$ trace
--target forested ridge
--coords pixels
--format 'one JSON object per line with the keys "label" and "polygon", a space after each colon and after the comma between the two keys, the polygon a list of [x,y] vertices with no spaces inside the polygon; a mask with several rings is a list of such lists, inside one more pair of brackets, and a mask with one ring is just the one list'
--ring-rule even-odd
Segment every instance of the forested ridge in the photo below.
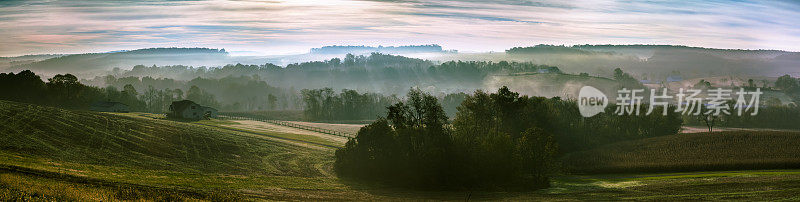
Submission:
{"label": "forested ridge", "polygon": [[[411,88],[423,88],[429,92],[440,92],[442,98],[452,94],[463,93],[482,88],[484,78],[493,74],[507,74],[521,72],[548,73],[560,74],[558,67],[517,62],[451,61],[436,65],[429,61],[419,59],[376,53],[366,56],[359,56],[348,54],[344,59],[334,58],[329,60],[291,64],[284,67],[271,64],[257,65],[227,65],[217,68],[196,67],[179,65],[171,66],[150,66],[138,65],[129,70],[115,70],[106,75],[80,81],[84,84],[98,86],[112,86],[118,88],[130,85],[139,90],[162,90],[167,89],[187,91],[193,85],[215,97],[213,102],[209,100],[201,104],[218,107],[222,110],[229,111],[293,110],[320,105],[329,105],[336,102],[321,102],[331,96],[317,96],[320,103],[309,103],[309,93],[302,93],[304,88],[309,90],[330,88],[330,91],[353,90],[364,93],[369,93],[377,99],[387,99],[393,95],[402,95]],[[308,118],[315,119],[331,119],[331,116],[315,112]],[[351,118],[366,119],[375,119],[376,113],[360,113],[364,114]],[[452,116],[457,102],[446,109]],[[333,109],[337,106],[324,106],[320,108]],[[381,106],[387,106],[385,102]]]}

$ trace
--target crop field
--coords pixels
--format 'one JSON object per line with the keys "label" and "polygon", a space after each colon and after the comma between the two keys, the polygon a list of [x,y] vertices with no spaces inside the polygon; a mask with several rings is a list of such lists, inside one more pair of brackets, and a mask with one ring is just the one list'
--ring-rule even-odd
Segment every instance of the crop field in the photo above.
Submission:
{"label": "crop field", "polygon": [[[133,113],[121,114],[73,111],[12,102],[0,101],[0,200],[77,200],[81,201],[140,200],[394,200],[400,199],[423,200],[618,200],[711,200],[715,199],[764,200],[786,199],[799,200],[796,195],[800,186],[800,170],[765,170],[638,174],[610,174],[588,175],[561,174],[554,177],[551,189],[522,192],[418,191],[391,188],[378,184],[364,184],[336,177],[332,171],[333,149],[299,143],[297,140],[273,138],[277,133],[267,130],[230,130],[248,124],[222,120],[206,120],[195,123],[170,121]],[[781,134],[769,134],[776,140],[738,137],[734,140],[747,142],[760,141],[773,144],[794,141],[793,133]],[[664,139],[659,142],[686,141],[683,139]]]}
{"label": "crop field", "polygon": [[563,158],[564,167],[571,172],[584,173],[634,172],[689,171],[727,170],[748,169],[787,169],[800,168],[800,148],[797,144],[800,140],[800,132],[790,131],[764,131],[738,130],[709,133],[702,133],[682,134],[637,140],[617,143],[586,151],[571,153]]}

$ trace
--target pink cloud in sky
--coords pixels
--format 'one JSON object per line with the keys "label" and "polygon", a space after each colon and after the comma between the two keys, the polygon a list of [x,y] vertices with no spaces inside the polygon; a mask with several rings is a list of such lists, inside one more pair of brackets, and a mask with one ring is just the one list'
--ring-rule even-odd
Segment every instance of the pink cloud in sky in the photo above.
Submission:
{"label": "pink cloud in sky", "polygon": [[298,53],[322,45],[387,45],[440,44],[446,48],[467,51],[501,51],[510,47],[542,44],[667,44],[723,48],[800,50],[795,44],[800,44],[800,3],[789,1],[645,1],[554,1],[503,0],[490,2],[473,0],[416,0],[370,1],[337,0],[317,1],[254,1],[210,0],[206,1],[5,1],[0,4],[0,55],[5,56],[25,54],[58,52],[67,53],[173,46],[200,46],[275,54]]}

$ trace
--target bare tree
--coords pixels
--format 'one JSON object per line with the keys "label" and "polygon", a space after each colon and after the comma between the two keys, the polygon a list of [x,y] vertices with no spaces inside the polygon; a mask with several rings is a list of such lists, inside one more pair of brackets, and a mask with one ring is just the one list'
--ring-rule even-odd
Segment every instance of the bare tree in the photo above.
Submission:
{"label": "bare tree", "polygon": [[713,131],[713,127],[715,126],[724,120],[722,116],[720,115],[708,114],[706,115],[698,116],[698,120],[699,118],[707,127],[709,133],[711,133]]}

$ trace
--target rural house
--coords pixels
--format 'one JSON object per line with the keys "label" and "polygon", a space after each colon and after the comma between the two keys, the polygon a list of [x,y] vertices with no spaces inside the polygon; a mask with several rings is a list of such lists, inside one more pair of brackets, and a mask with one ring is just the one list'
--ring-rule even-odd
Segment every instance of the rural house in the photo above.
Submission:
{"label": "rural house", "polygon": [[107,112],[129,112],[129,108],[128,106],[124,104],[119,102],[103,101],[97,101],[99,102],[95,102],[90,105],[90,111]]}
{"label": "rural house", "polygon": [[175,101],[170,105],[169,110],[168,117],[172,118],[189,119],[197,120],[204,119],[213,118],[217,116],[217,110],[213,108],[200,105],[192,101],[188,100],[184,100],[180,101]]}

